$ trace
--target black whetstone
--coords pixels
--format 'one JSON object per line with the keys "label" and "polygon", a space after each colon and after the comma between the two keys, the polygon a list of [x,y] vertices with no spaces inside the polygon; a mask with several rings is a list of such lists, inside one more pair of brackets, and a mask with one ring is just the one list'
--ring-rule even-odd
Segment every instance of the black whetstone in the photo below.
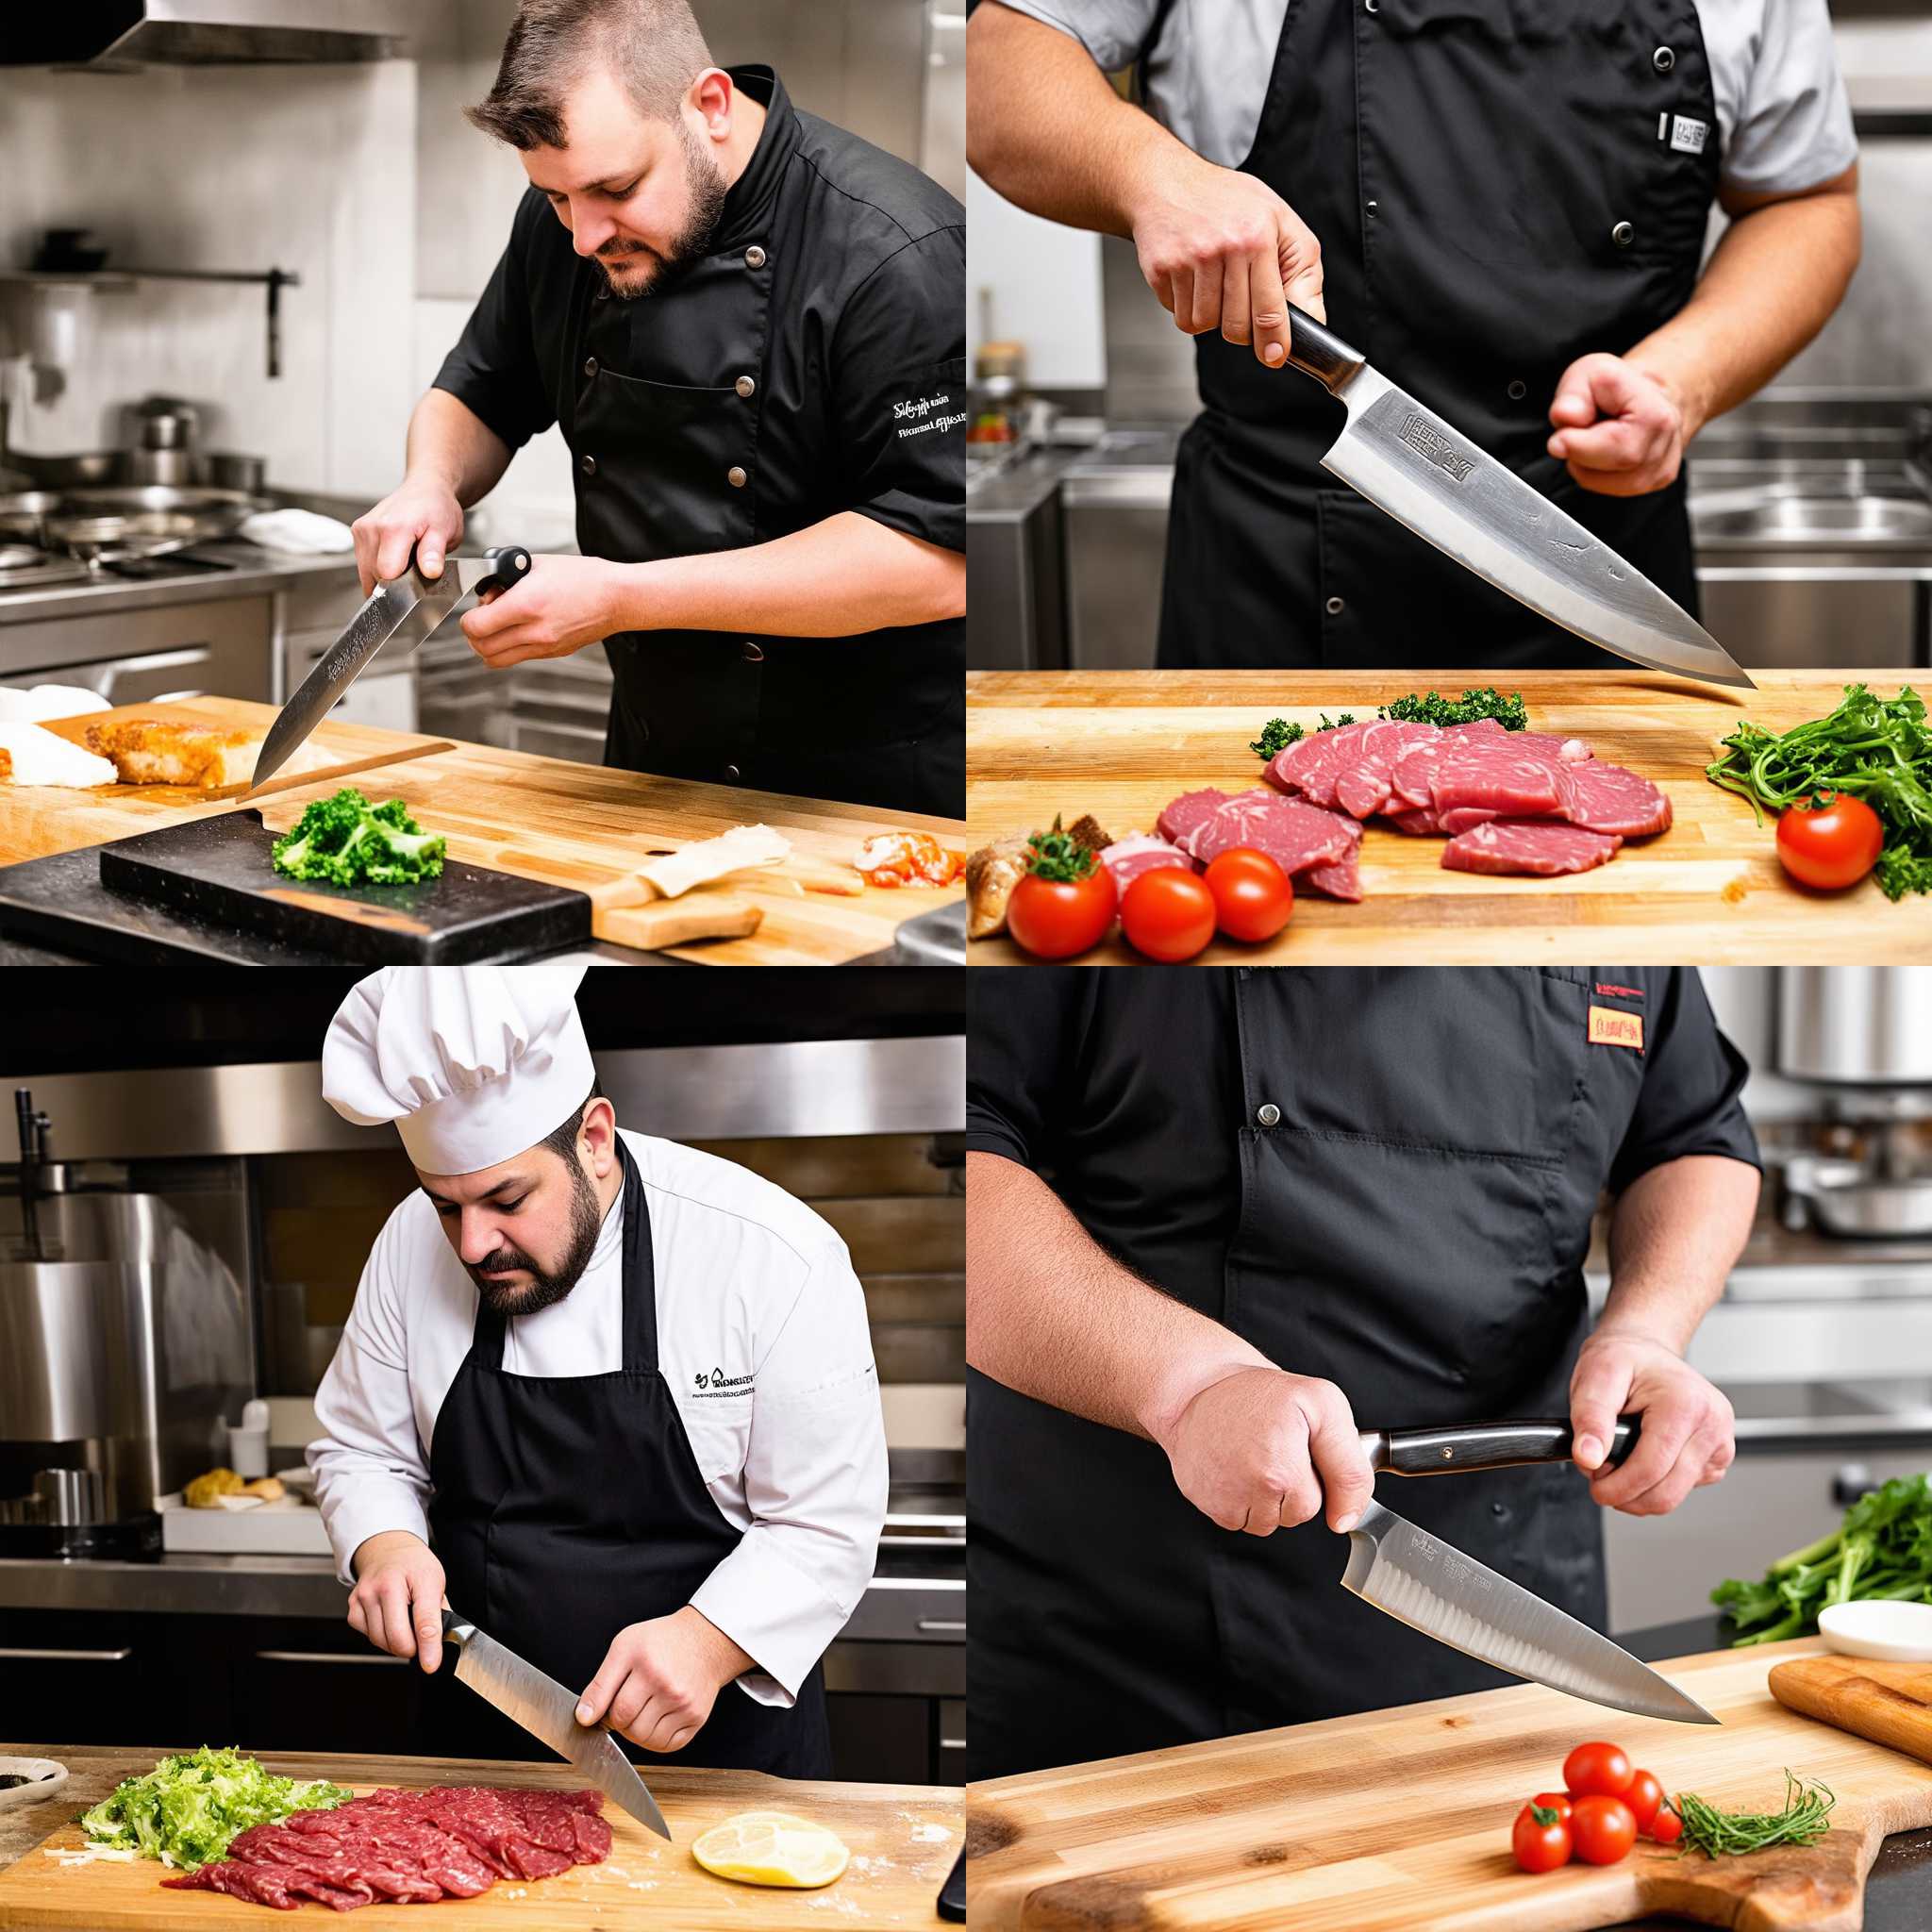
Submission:
{"label": "black whetstone", "polygon": [[376,964],[448,964],[521,956],[590,941],[591,908],[587,894],[448,859],[440,877],[412,886],[354,888],[283,879],[272,867],[273,835],[256,810],[238,810],[105,844],[99,848],[100,880],[108,891],[180,908],[207,920],[345,960]]}

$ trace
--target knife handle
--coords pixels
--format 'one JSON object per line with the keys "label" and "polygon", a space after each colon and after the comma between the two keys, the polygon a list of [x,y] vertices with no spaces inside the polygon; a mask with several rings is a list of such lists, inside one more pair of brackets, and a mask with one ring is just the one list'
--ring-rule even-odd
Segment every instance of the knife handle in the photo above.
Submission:
{"label": "knife handle", "polygon": [[485,552],[484,562],[489,566],[488,573],[474,585],[475,593],[479,596],[491,591],[506,591],[528,575],[531,570],[531,555],[526,546],[503,544]]}
{"label": "knife handle", "polygon": [[1288,354],[1288,363],[1321,383],[1333,394],[1338,392],[1364,365],[1366,358],[1337,335],[1295,305],[1288,304],[1291,320],[1291,337]]}
{"label": "knife handle", "polygon": [[[1407,1476],[1420,1476],[1572,1460],[1573,1430],[1567,1419],[1491,1422],[1439,1428],[1361,1432],[1361,1441],[1374,1471]],[[1636,1444],[1641,1419],[1628,1415],[1618,1420],[1606,1458],[1607,1468],[1623,1463]]]}
{"label": "knife handle", "polygon": [[477,1634],[476,1625],[446,1607],[441,1610],[441,1633],[444,1640],[459,1647]]}

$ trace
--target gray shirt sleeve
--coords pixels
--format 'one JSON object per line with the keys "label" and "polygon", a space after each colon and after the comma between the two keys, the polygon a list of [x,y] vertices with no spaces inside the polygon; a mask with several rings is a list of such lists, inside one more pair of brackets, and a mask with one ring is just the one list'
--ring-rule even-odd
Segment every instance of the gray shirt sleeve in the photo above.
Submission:
{"label": "gray shirt sleeve", "polygon": [[1811,188],[1842,173],[1857,157],[1851,112],[1836,57],[1826,0],[1700,0],[1699,11],[1724,138],[1721,173],[1724,186],[1750,192],[1787,193]]}
{"label": "gray shirt sleeve", "polygon": [[1139,56],[1159,12],[1159,0],[1000,0],[1013,11],[1024,13],[1081,42],[1104,72],[1114,73],[1130,66]]}

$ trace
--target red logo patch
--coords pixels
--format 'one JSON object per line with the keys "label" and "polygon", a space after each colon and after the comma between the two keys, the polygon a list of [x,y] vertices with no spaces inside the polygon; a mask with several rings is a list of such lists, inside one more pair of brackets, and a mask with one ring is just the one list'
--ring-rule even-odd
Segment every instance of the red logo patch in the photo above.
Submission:
{"label": "red logo patch", "polygon": [[1641,999],[1644,995],[1642,990],[1606,982],[1598,982],[1593,989],[1598,995]]}

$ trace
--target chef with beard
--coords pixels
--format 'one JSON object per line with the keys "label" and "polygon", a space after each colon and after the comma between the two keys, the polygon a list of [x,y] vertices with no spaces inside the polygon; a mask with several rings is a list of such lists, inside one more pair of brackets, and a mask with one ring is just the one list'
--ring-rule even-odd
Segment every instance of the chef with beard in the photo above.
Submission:
{"label": "chef with beard", "polygon": [[580,556],[540,556],[530,577],[461,622],[475,653],[496,670],[604,642],[615,680],[605,762],[644,772],[956,816],[963,816],[964,224],[958,202],[910,165],[794,107],[770,67],[716,68],[686,0],[523,0],[492,90],[471,120],[518,151],[529,181],[497,271],[410,423],[405,481],[354,526],[363,589],[404,573],[412,553],[430,577],[517,448],[556,423],[572,454]]}
{"label": "chef with beard", "polygon": [[[576,1717],[687,1762],[808,1777],[831,1771],[821,1658],[867,1589],[886,1504],[888,1457],[862,1292],[836,1231],[773,1184],[716,1157],[619,1127],[598,1083],[574,997],[582,969],[385,969],[354,987],[330,1024],[323,1053],[324,1096],[350,1122],[394,1124],[421,1184],[391,1215],[370,1255],[341,1344],[315,1397],[323,1435],[308,1453],[355,1627],[381,1649],[438,1673],[444,1604],[581,1695]],[[440,1756],[525,1757],[527,1736],[443,1672],[430,1699],[430,1749]]]}

